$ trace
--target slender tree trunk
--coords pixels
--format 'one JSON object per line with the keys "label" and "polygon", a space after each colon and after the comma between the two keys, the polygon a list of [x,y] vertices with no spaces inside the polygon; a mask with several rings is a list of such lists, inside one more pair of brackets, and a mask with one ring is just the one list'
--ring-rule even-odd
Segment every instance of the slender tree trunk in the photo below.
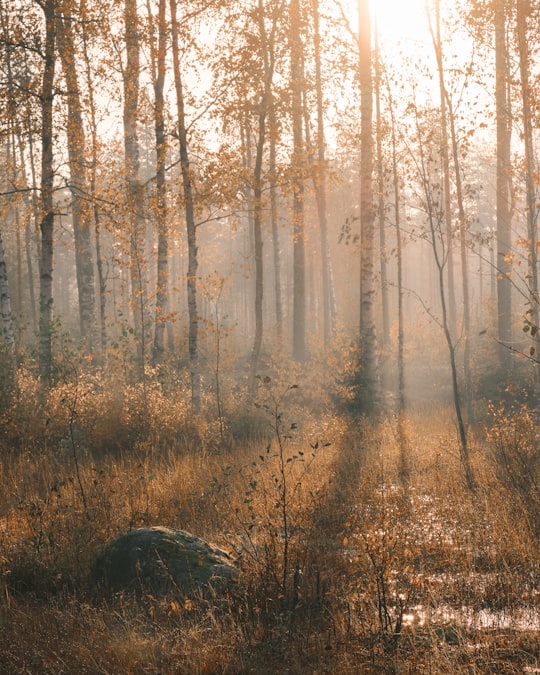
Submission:
{"label": "slender tree trunk", "polygon": [[441,151],[444,185],[444,213],[446,234],[447,256],[447,267],[448,309],[449,331],[454,332],[456,325],[456,308],[455,291],[453,241],[452,222],[451,193],[450,170],[448,133],[447,106],[443,57],[440,27],[440,0],[435,1],[435,30],[430,22],[430,28],[438,69],[440,97],[441,133]]}
{"label": "slender tree trunk", "polygon": [[375,248],[374,244],[375,218],[373,186],[373,93],[372,70],[371,27],[369,0],[359,0],[359,75],[361,91],[361,127],[360,132],[361,154],[360,179],[360,225],[361,229],[360,242],[361,246],[360,305],[360,341],[361,377],[364,387],[360,397],[362,405],[367,409],[372,409],[380,404],[381,390],[379,372],[377,338],[374,307],[375,293],[375,277],[374,268]]}
{"label": "slender tree trunk", "polygon": [[[523,135],[526,173],[525,177],[526,187],[526,206],[528,237],[528,273],[529,295],[529,312],[532,328],[530,332],[533,342],[530,352],[537,361],[540,355],[538,347],[540,343],[539,337],[540,301],[538,290],[538,243],[537,222],[538,210],[536,201],[535,178],[535,163],[533,131],[533,113],[531,104],[530,63],[530,56],[527,31],[527,18],[530,8],[525,7],[525,2],[517,1],[517,18],[516,23],[521,86],[523,121]],[[540,367],[536,363],[534,371],[535,393],[540,396]]]}
{"label": "slender tree trunk", "polygon": [[53,155],[53,111],[56,39],[56,0],[45,0],[42,6],[45,18],[45,31],[44,64],[40,102],[41,106],[41,142],[42,146],[41,167],[41,218],[40,222],[41,240],[40,275],[39,349],[39,368],[41,381],[44,386],[50,386],[52,371],[53,294],[52,290],[53,272],[53,246],[54,214],[53,196],[54,178]]}
{"label": "slender tree trunk", "polygon": [[30,299],[31,324],[35,333],[37,333],[37,328],[38,324],[37,320],[36,303],[34,284],[34,262],[32,250],[32,240],[36,238],[32,236],[31,224],[28,224],[25,228],[24,246],[25,250],[25,259],[28,278],[28,283]]}
{"label": "slender tree trunk", "polygon": [[192,178],[191,174],[187,138],[183,89],[180,67],[177,16],[177,0],[170,0],[172,35],[173,66],[176,91],[181,170],[182,174],[188,245],[188,263],[187,286],[189,323],[188,340],[191,381],[192,405],[195,412],[200,412],[201,396],[201,388],[199,364],[198,331],[197,283],[198,261],[197,234],[194,211]]}
{"label": "slender tree trunk", "polygon": [[[255,231],[254,218],[255,209],[254,204],[254,187],[251,180],[247,179],[245,185],[246,211],[246,233],[243,256],[247,271],[252,272],[252,263],[255,257],[254,229]],[[251,121],[247,107],[243,112],[240,122],[240,137],[243,166],[247,176],[253,176],[253,155]],[[243,314],[245,335],[251,337],[254,333],[254,314],[252,310],[255,304],[255,286],[245,282],[243,292],[245,304],[245,310]],[[246,281],[251,277],[247,273],[245,277]]]}
{"label": "slender tree trunk", "polygon": [[397,274],[398,304],[397,370],[398,374],[398,396],[397,415],[398,439],[400,451],[399,470],[400,483],[405,487],[409,485],[410,471],[410,446],[406,431],[405,382],[404,355],[404,300],[403,277],[403,249],[400,202],[400,179],[398,165],[396,123],[394,109],[394,104],[390,85],[388,85],[389,108],[391,124],[392,172],[394,195],[394,211],[396,242]]}
{"label": "slender tree trunk", "polygon": [[99,315],[100,333],[99,346],[100,360],[103,366],[107,360],[107,333],[106,314],[107,280],[104,267],[101,242],[101,216],[97,196],[98,142],[94,85],[92,74],[88,44],[86,0],[82,0],[80,7],[82,22],[82,33],[83,55],[86,72],[86,82],[89,108],[90,130],[92,143],[91,148],[90,193],[93,199],[93,212],[97,274],[98,278],[99,300]]}
{"label": "slender tree trunk", "polygon": [[[34,110],[29,96],[25,109],[26,135],[28,143],[28,154],[32,191],[31,195],[33,216],[35,224],[35,229],[32,235],[33,244],[36,246],[38,264],[41,260],[41,240],[39,234],[42,215],[42,201],[38,181],[38,174],[36,166],[36,158],[40,153],[36,147],[34,130],[39,127],[39,121],[34,119]],[[24,73],[25,81],[30,83],[31,79],[30,69],[27,61],[28,57],[26,49],[24,52]],[[39,332],[39,325],[38,311],[34,311],[33,321],[36,328],[36,333]],[[21,166],[25,165],[24,156],[24,150],[21,142],[20,146]],[[41,126],[43,123],[43,119],[41,119]],[[54,39],[56,43],[56,35]],[[53,59],[55,55],[53,51]]]}
{"label": "slender tree trunk", "polygon": [[444,286],[443,266],[438,265],[439,279],[439,285],[441,301],[442,315],[442,324],[449,352],[452,381],[452,387],[454,403],[460,440],[460,456],[465,475],[467,485],[470,490],[474,490],[476,485],[470,461],[470,458],[466,425],[462,413],[462,407],[457,374],[456,352],[451,335]]}
{"label": "slender tree trunk", "polygon": [[438,277],[437,282],[440,299],[442,316],[441,323],[448,349],[450,364],[454,407],[456,415],[460,441],[460,457],[468,489],[473,490],[477,488],[471,464],[466,427],[462,412],[462,403],[457,374],[456,349],[451,335],[449,314],[447,304],[445,282],[445,266],[448,261],[448,253],[443,244],[444,237],[442,217],[440,219],[440,211],[433,201],[422,137],[417,116],[416,122],[419,145],[419,164],[426,206],[430,236],[430,242],[432,249]]}
{"label": "slender tree trunk", "polygon": [[2,318],[3,333],[6,347],[9,355],[13,358],[15,355],[15,336],[13,326],[13,321],[11,305],[11,301],[5,256],[2,234],[0,229],[0,310]]}
{"label": "slender tree trunk", "polygon": [[[435,7],[436,19],[435,33],[431,27],[432,38],[438,66],[441,107],[442,157],[444,178],[445,206],[445,221],[447,233],[452,224],[450,182],[450,165],[448,147],[448,125],[450,129],[450,139],[452,147],[458,205],[462,278],[463,313],[464,366],[467,412],[469,424],[473,419],[473,402],[472,377],[470,355],[470,320],[469,287],[466,245],[466,237],[467,231],[462,188],[457,136],[456,136],[454,115],[446,88],[441,36],[440,31],[440,2],[437,0]],[[452,236],[448,241],[447,263],[448,267],[448,295],[447,330],[451,333],[455,328],[455,318],[453,314],[455,303],[453,296],[453,253]],[[463,451],[468,456],[464,462],[466,470],[469,471],[468,452]],[[453,342],[451,358],[455,359]],[[457,416],[461,417],[461,406]]]}
{"label": "slender tree trunk", "polygon": [[385,198],[384,164],[382,140],[381,91],[381,67],[378,40],[378,33],[376,29],[375,34],[376,45],[375,50],[375,77],[374,81],[375,89],[376,128],[377,126],[376,141],[377,169],[377,195],[378,199],[377,212],[379,227],[379,244],[380,278],[382,309],[382,343],[387,346],[390,342],[390,329],[389,296],[386,236]]}
{"label": "slender tree trunk", "polygon": [[[24,247],[25,265],[27,274],[30,305],[30,319],[34,334],[37,333],[37,318],[34,283],[34,264],[32,252],[33,238],[35,241],[34,230],[37,214],[37,207],[35,197],[30,200],[28,193],[23,193],[23,200],[26,210],[31,214],[31,218],[24,228]],[[17,135],[17,146],[19,154],[20,167],[24,188],[28,188],[24,151],[22,139],[20,134]],[[35,194],[35,189],[31,191]],[[29,137],[32,137],[30,132]],[[36,187],[34,182],[33,187]]]}
{"label": "slender tree trunk", "polygon": [[70,174],[70,188],[72,196],[72,221],[74,234],[76,270],[79,304],[80,328],[81,337],[87,354],[93,355],[96,348],[95,286],[90,224],[91,220],[85,152],[85,137],[82,114],[82,105],[75,56],[75,46],[72,32],[71,19],[67,16],[67,7],[63,10],[64,16],[57,22],[58,34],[58,45],[67,87],[67,101],[68,121],[67,125],[68,155]]}
{"label": "slender tree trunk", "polygon": [[469,285],[469,277],[467,249],[467,227],[459,155],[458,141],[455,128],[455,118],[449,98],[446,92],[449,114],[452,148],[459,219],[460,248],[462,275],[463,315],[463,361],[467,408],[467,420],[470,425],[474,420],[473,395],[472,368],[470,350],[471,327]]}
{"label": "slender tree trunk", "polygon": [[511,268],[509,257],[512,249],[511,234],[511,201],[510,178],[511,156],[511,135],[512,131],[508,95],[508,83],[509,77],[507,51],[505,0],[495,0],[495,49],[496,71],[496,105],[497,151],[496,205],[497,217],[497,259],[495,264],[497,269],[497,300],[499,355],[499,361],[508,377],[512,366],[512,353],[509,347],[512,341],[512,316],[511,283],[509,279]]}
{"label": "slender tree trunk", "polygon": [[[6,348],[14,366],[15,347],[16,343],[13,322],[12,307],[2,234],[2,230],[0,228],[0,309]],[[9,95],[5,111],[8,132],[6,140],[7,160],[3,168],[6,174],[5,179],[14,185],[18,182],[19,174],[17,164],[17,141],[20,149],[22,145],[15,100],[15,96]],[[22,312],[22,263],[20,229],[19,212],[19,207],[17,203],[14,208],[16,233],[17,257],[17,282],[18,310],[20,316]],[[12,69],[11,58],[12,50],[9,37],[9,19],[5,21],[4,11],[0,10],[5,41],[5,65],[7,72],[7,85],[10,90],[15,86]]]}
{"label": "slender tree trunk", "polygon": [[[39,321],[33,271],[34,263],[32,255],[32,248],[34,245],[37,253],[38,266],[40,265],[41,257],[41,242],[38,235],[41,219],[41,204],[38,195],[39,192],[38,187],[35,156],[36,152],[33,129],[35,128],[32,112],[32,106],[28,100],[25,111],[26,131],[27,135],[29,155],[29,164],[32,190],[31,197],[33,223],[33,227],[29,226],[26,231],[26,252],[30,294],[32,318],[32,325],[35,333],[39,334]],[[25,167],[25,159],[22,141],[19,142],[19,152],[21,160],[21,166]],[[28,65],[25,60],[25,77],[29,79]],[[23,169],[25,177],[27,172]],[[25,51],[25,59],[28,58]]]}
{"label": "slender tree trunk", "polygon": [[[169,305],[168,288],[168,235],[167,220],[166,175],[167,146],[165,135],[164,101],[165,64],[167,41],[166,8],[166,0],[159,0],[158,11],[158,40],[157,49],[152,35],[152,66],[155,101],[154,114],[155,118],[156,160],[156,212],[158,223],[157,280],[156,287],[156,310],[155,318],[153,359],[156,364],[163,363],[165,351],[165,330]],[[152,10],[148,1],[148,16],[152,19]]]}
{"label": "slender tree trunk", "polygon": [[289,7],[289,44],[291,64],[291,79],[293,143],[292,164],[293,183],[292,187],[293,191],[293,358],[302,362],[306,357],[306,298],[305,275],[305,239],[303,174],[304,164],[302,97],[303,86],[302,79],[302,48],[300,4],[299,0],[291,0]]}
{"label": "slender tree trunk", "polygon": [[279,346],[281,346],[283,337],[283,308],[282,293],[281,270],[281,253],[279,229],[278,202],[278,190],[276,186],[277,172],[276,149],[276,140],[277,134],[275,114],[275,105],[272,104],[270,115],[270,138],[269,161],[269,174],[271,182],[270,191],[270,215],[271,219],[273,266],[274,270],[275,317],[276,319],[276,335]]}
{"label": "slender tree trunk", "polygon": [[[23,264],[20,214],[18,204],[15,208],[16,247],[17,255],[17,296],[16,313],[19,317],[23,317]],[[21,339],[22,329],[19,321],[18,332],[18,337],[17,341],[20,345]]]}
{"label": "slender tree trunk", "polygon": [[312,0],[314,40],[315,80],[317,107],[317,160],[314,166],[314,183],[321,242],[321,266],[322,276],[324,336],[325,344],[329,345],[334,333],[337,313],[333,274],[328,233],[327,195],[326,182],[325,133],[321,65],[321,45],[319,7],[319,0]]}
{"label": "slender tree trunk", "polygon": [[140,57],[139,32],[139,23],[136,0],[124,0],[125,39],[127,59],[123,75],[124,109],[123,113],[126,187],[127,204],[130,220],[130,243],[131,255],[130,266],[131,288],[131,303],[134,320],[135,334],[138,345],[138,354],[140,369],[143,379],[147,347],[145,318],[146,302],[144,243],[143,193],[139,176],[140,162],[137,125],[139,97]]}
{"label": "slender tree trunk", "polygon": [[254,171],[253,207],[253,219],[254,254],[255,270],[255,283],[254,306],[255,328],[253,345],[251,354],[250,375],[250,390],[254,392],[263,339],[263,296],[264,292],[263,277],[263,248],[262,225],[262,163],[266,132],[266,107],[265,96],[263,93],[261,104],[261,109],[258,122],[258,135]]}
{"label": "slender tree trunk", "polygon": [[262,0],[258,0],[258,24],[260,44],[264,70],[264,80],[260,103],[260,110],[258,118],[258,134],[254,170],[253,199],[254,213],[253,222],[255,265],[255,332],[251,358],[250,390],[254,393],[256,385],[256,378],[262,346],[263,334],[263,309],[264,281],[262,219],[263,214],[262,193],[263,182],[262,178],[263,156],[266,139],[266,129],[268,112],[272,105],[273,58],[270,53],[273,49],[269,42],[265,24],[264,6]]}
{"label": "slender tree trunk", "polygon": [[[108,338],[106,316],[107,307],[106,303],[107,293],[107,277],[105,273],[102,251],[101,236],[101,228],[99,208],[96,201],[94,205],[95,245],[96,249],[96,264],[98,276],[99,300],[100,334],[100,359],[102,364],[105,365],[107,361]],[[91,189],[95,191],[95,182],[93,178],[91,181]]]}

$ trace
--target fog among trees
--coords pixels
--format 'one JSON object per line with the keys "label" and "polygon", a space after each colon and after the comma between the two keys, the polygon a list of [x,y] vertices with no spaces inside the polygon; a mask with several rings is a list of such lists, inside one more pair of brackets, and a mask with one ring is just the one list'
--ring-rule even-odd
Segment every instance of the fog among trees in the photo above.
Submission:
{"label": "fog among trees", "polygon": [[[486,570],[518,588],[534,577],[540,522],[538,440],[540,294],[538,285],[540,4],[534,0],[431,0],[407,4],[361,0],[0,0],[0,451],[7,492],[0,502],[1,580],[10,593],[58,594],[56,579],[69,577],[76,597],[97,548],[118,533],[141,526],[168,525],[220,540],[254,562],[252,608],[262,632],[244,638],[261,645],[279,624],[291,638],[302,593],[322,624],[336,616],[332,629],[345,646],[354,635],[401,636],[414,606],[425,608],[428,553],[408,568],[405,531],[428,530],[427,499],[440,526],[455,530],[450,548],[470,560],[464,532],[509,531],[516,519],[523,525],[492,555],[494,540],[480,542]],[[326,567],[342,569],[317,537],[330,522],[344,555],[361,561],[358,574],[371,599],[327,582],[335,604],[324,616]],[[385,642],[363,671],[346,648],[341,654],[342,672],[387,672],[374,662],[391,647]],[[21,572],[26,561],[51,572],[44,589]],[[453,502],[452,494],[471,506],[449,523],[439,500]],[[239,655],[231,664],[177,672],[251,672]],[[112,659],[87,672],[112,672],[128,663]],[[23,652],[6,672],[46,672],[23,670]],[[508,556],[520,550],[518,581]],[[531,665],[540,655],[519,645]],[[75,568],[64,561],[79,547]],[[146,672],[142,656],[131,672]],[[527,589],[525,606],[537,603]],[[81,665],[74,653],[65,662]]]}
{"label": "fog among trees", "polygon": [[216,331],[223,331],[221,346],[242,370],[238,383],[255,393],[255,379],[273,358],[309,363],[348,341],[359,348],[358,405],[378,408],[383,394],[396,393],[397,337],[411,345],[423,324],[431,327],[429,340],[447,341],[468,416],[488,359],[504,382],[512,375],[516,353],[524,353],[535,379],[536,298],[535,9],[468,2],[449,7],[435,3],[415,19],[425,25],[424,39],[396,43],[384,36],[384,15],[371,22],[369,5],[321,1],[305,3],[101,3],[21,2],[2,9],[2,159],[3,322],[5,351],[17,363],[37,363],[43,385],[51,384],[67,339],[85,367],[107,370],[120,358],[130,381],[165,365],[189,371],[194,409],[210,383]]}

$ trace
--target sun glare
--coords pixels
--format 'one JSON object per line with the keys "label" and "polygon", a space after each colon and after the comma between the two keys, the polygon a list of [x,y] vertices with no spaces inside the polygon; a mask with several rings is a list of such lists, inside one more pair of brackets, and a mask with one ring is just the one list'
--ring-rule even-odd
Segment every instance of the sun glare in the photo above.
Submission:
{"label": "sun glare", "polygon": [[387,46],[394,44],[399,47],[412,42],[422,42],[428,39],[428,28],[425,10],[425,0],[371,0],[372,16],[377,25],[381,40]]}

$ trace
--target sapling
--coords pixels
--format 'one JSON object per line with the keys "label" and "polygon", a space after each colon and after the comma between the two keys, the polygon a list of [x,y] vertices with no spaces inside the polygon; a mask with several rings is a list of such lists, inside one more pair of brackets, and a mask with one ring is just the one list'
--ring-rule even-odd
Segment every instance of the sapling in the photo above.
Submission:
{"label": "sapling", "polygon": [[[241,529],[240,537],[241,543],[236,546],[239,556],[251,562],[277,589],[282,606],[294,608],[298,601],[301,570],[297,555],[294,561],[292,546],[301,531],[300,521],[302,506],[298,498],[300,489],[317,455],[317,450],[330,444],[310,443],[311,452],[307,454],[300,448],[293,450],[291,446],[298,425],[285,419],[283,409],[284,397],[299,385],[289,385],[278,397],[269,392],[268,402],[255,403],[256,408],[263,410],[267,415],[272,436],[266,443],[262,452],[249,465],[238,469],[238,473],[246,482],[241,505],[233,506],[228,492],[232,469],[231,465],[224,468],[224,484],[215,477],[212,480],[212,491],[221,493],[225,497],[219,501],[230,508]],[[261,381],[267,386],[271,381],[268,376]]]}

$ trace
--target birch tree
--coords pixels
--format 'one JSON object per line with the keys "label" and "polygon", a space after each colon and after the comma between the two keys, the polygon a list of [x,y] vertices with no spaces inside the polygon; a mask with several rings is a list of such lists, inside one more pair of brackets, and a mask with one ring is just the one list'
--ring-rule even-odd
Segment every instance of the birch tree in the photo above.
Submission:
{"label": "birch tree", "polygon": [[329,344],[334,333],[335,329],[337,310],[328,232],[327,193],[327,183],[326,176],[327,172],[323,93],[322,78],[320,15],[319,0],[312,0],[313,30],[317,127],[317,155],[314,167],[314,184],[321,243],[321,263],[322,279],[324,336],[325,344]]}
{"label": "birch tree", "polygon": [[126,56],[126,62],[123,71],[123,109],[124,151],[127,211],[129,216],[130,238],[130,252],[131,302],[137,343],[139,364],[143,375],[147,351],[146,328],[146,290],[144,248],[143,190],[139,174],[140,169],[139,142],[137,129],[140,85],[140,59],[139,20],[136,0],[124,0],[124,21]]}
{"label": "birch tree", "polygon": [[449,153],[448,126],[448,116],[441,31],[440,20],[440,0],[435,0],[435,23],[433,27],[432,15],[429,14],[430,31],[436,57],[439,88],[441,139],[441,147],[442,167],[444,186],[444,218],[447,241],[447,253],[448,259],[446,267],[448,278],[447,283],[449,328],[451,332],[455,331],[456,325],[456,306],[455,293],[453,235],[451,195],[451,183]]}
{"label": "birch tree", "polygon": [[85,134],[83,122],[83,108],[76,62],[77,54],[73,32],[73,18],[70,14],[70,7],[64,1],[62,11],[57,23],[58,33],[58,48],[66,82],[68,156],[70,175],[69,185],[72,197],[71,209],[75,246],[75,256],[77,283],[79,302],[80,331],[85,350],[89,354],[93,354],[97,346],[95,336],[96,328],[94,262],[91,238],[91,213],[87,172],[88,163],[85,154]]}
{"label": "birch tree", "polygon": [[511,352],[508,347],[512,340],[512,316],[511,283],[509,277],[511,273],[510,256],[512,248],[511,233],[511,191],[510,186],[512,125],[510,116],[508,51],[507,44],[506,0],[494,0],[495,66],[496,129],[497,139],[496,153],[497,157],[496,198],[497,236],[497,259],[496,266],[498,270],[497,281],[497,327],[499,343],[499,361],[508,375],[511,365]]}
{"label": "birch tree", "polygon": [[371,25],[369,0],[359,0],[359,77],[361,92],[360,112],[361,118],[360,138],[361,150],[360,181],[360,246],[361,250],[360,303],[360,347],[361,379],[364,389],[360,395],[360,400],[366,408],[376,407],[381,395],[378,359],[378,349],[374,307],[375,297],[375,273],[374,269],[375,247],[375,219],[373,177],[373,95]]}
{"label": "birch tree", "polygon": [[432,25],[430,16],[430,30],[436,58],[439,78],[441,122],[442,168],[444,179],[444,215],[447,233],[450,232],[447,248],[448,284],[448,314],[450,331],[455,330],[455,310],[453,266],[452,203],[450,181],[451,169],[449,145],[451,150],[458,216],[461,265],[463,321],[463,370],[464,374],[468,417],[470,423],[473,418],[473,401],[470,344],[471,323],[469,297],[469,276],[467,256],[467,227],[464,203],[462,172],[460,160],[460,149],[457,135],[453,105],[447,86],[442,41],[441,37],[440,0],[435,1],[435,26]]}
{"label": "birch tree", "polygon": [[392,86],[387,77],[386,84],[390,124],[393,200],[393,207],[396,243],[398,310],[397,357],[397,383],[398,389],[397,412],[397,432],[400,452],[399,469],[399,476],[403,485],[408,485],[410,474],[410,446],[406,432],[405,417],[406,410],[405,391],[405,368],[404,349],[405,345],[404,294],[404,267],[403,240],[401,206],[401,177],[399,171],[397,126],[394,99],[392,93]]}
{"label": "birch tree", "polygon": [[166,178],[167,146],[165,134],[164,102],[164,86],[166,70],[167,27],[166,20],[166,0],[159,0],[157,22],[158,41],[156,46],[154,35],[154,24],[150,2],[147,3],[148,14],[151,25],[150,43],[151,47],[152,75],[154,94],[154,119],[156,150],[156,215],[158,235],[156,301],[154,328],[154,351],[153,358],[155,363],[163,363],[165,348],[165,329],[169,305],[168,290],[168,239],[167,216],[167,193]]}
{"label": "birch tree", "polygon": [[9,288],[9,284],[2,233],[0,229],[0,310],[2,318],[3,333],[6,347],[9,355],[14,358],[15,352],[15,336],[13,326],[13,320],[11,306],[11,298]]}
{"label": "birch tree", "polygon": [[[529,289],[529,315],[531,327],[530,331],[533,342],[529,352],[537,361],[538,355],[540,313],[538,279],[538,234],[537,230],[538,212],[535,181],[535,160],[533,126],[533,98],[532,94],[530,52],[527,19],[531,12],[530,4],[518,0],[517,4],[516,27],[516,34],[518,47],[523,130],[523,137],[525,168],[525,196],[528,245],[528,270],[527,281]],[[534,377],[536,395],[540,394],[540,366],[535,362]]]}
{"label": "birch tree", "polygon": [[97,122],[97,111],[94,76],[92,69],[90,51],[92,43],[92,33],[89,26],[96,22],[88,8],[87,0],[81,0],[80,8],[81,22],[82,54],[85,67],[86,89],[88,104],[88,116],[90,135],[90,162],[88,182],[92,204],[92,209],[95,238],[95,254],[99,295],[99,321],[100,329],[99,346],[100,362],[105,365],[107,358],[108,336],[107,328],[106,313],[107,281],[102,250],[102,221],[99,201],[97,197],[99,161],[99,142]]}
{"label": "birch tree", "polygon": [[187,293],[189,319],[188,336],[188,347],[191,387],[191,394],[192,406],[195,412],[199,412],[201,403],[201,379],[199,361],[198,329],[199,325],[198,298],[198,263],[197,227],[195,220],[192,173],[191,172],[187,134],[183,83],[180,66],[180,59],[177,8],[177,0],[170,0],[172,53],[173,57],[173,69],[176,94],[178,135],[184,206],[188,245]]}
{"label": "birch tree", "polygon": [[263,79],[261,86],[258,119],[258,131],[253,179],[253,227],[255,250],[255,331],[253,346],[251,356],[251,367],[250,388],[254,390],[262,345],[263,335],[263,295],[264,291],[263,260],[263,239],[262,230],[263,208],[262,196],[263,182],[263,155],[267,138],[267,121],[272,105],[272,83],[274,71],[274,39],[278,12],[274,12],[272,28],[269,37],[265,23],[265,9],[263,0],[258,0],[257,7],[257,21],[260,46],[260,55],[263,67]]}
{"label": "birch tree", "polygon": [[44,0],[41,5],[45,21],[45,41],[44,45],[42,83],[40,96],[41,116],[41,214],[40,221],[41,241],[40,274],[39,331],[39,368],[42,385],[50,386],[52,370],[53,297],[53,237],[55,216],[53,199],[54,183],[53,148],[53,117],[54,85],[56,61],[56,38],[57,0]]}
{"label": "birch tree", "polygon": [[[422,194],[421,204],[426,216],[429,240],[437,273],[437,285],[440,299],[441,317],[438,321],[442,329],[448,351],[451,374],[453,401],[460,441],[460,457],[467,486],[471,490],[475,490],[476,484],[470,458],[469,444],[466,423],[464,418],[462,398],[459,382],[455,343],[451,331],[448,303],[447,277],[445,268],[449,260],[445,227],[444,207],[441,206],[445,203],[444,188],[441,195],[439,177],[442,168],[434,158],[436,154],[430,151],[430,147],[440,136],[440,129],[434,129],[433,121],[427,113],[423,120],[417,105],[412,108],[415,118],[416,137],[418,145],[412,160],[416,168]],[[440,161],[445,161],[441,156]]]}
{"label": "birch tree", "polygon": [[381,106],[381,90],[382,66],[378,38],[378,32],[376,27],[375,32],[375,74],[374,81],[376,121],[376,159],[377,191],[377,217],[379,228],[379,259],[382,312],[382,343],[387,346],[390,341],[389,289],[388,280],[387,248],[386,243],[386,215],[385,192],[385,177],[383,143],[383,122]]}
{"label": "birch tree", "polygon": [[291,95],[291,109],[293,144],[291,163],[293,202],[292,214],[293,224],[293,357],[300,362],[306,358],[306,297],[305,274],[305,234],[304,211],[304,188],[303,181],[304,159],[303,124],[302,93],[304,89],[302,79],[302,52],[303,44],[301,26],[301,6],[299,0],[291,0],[289,7],[289,39],[290,61]]}

